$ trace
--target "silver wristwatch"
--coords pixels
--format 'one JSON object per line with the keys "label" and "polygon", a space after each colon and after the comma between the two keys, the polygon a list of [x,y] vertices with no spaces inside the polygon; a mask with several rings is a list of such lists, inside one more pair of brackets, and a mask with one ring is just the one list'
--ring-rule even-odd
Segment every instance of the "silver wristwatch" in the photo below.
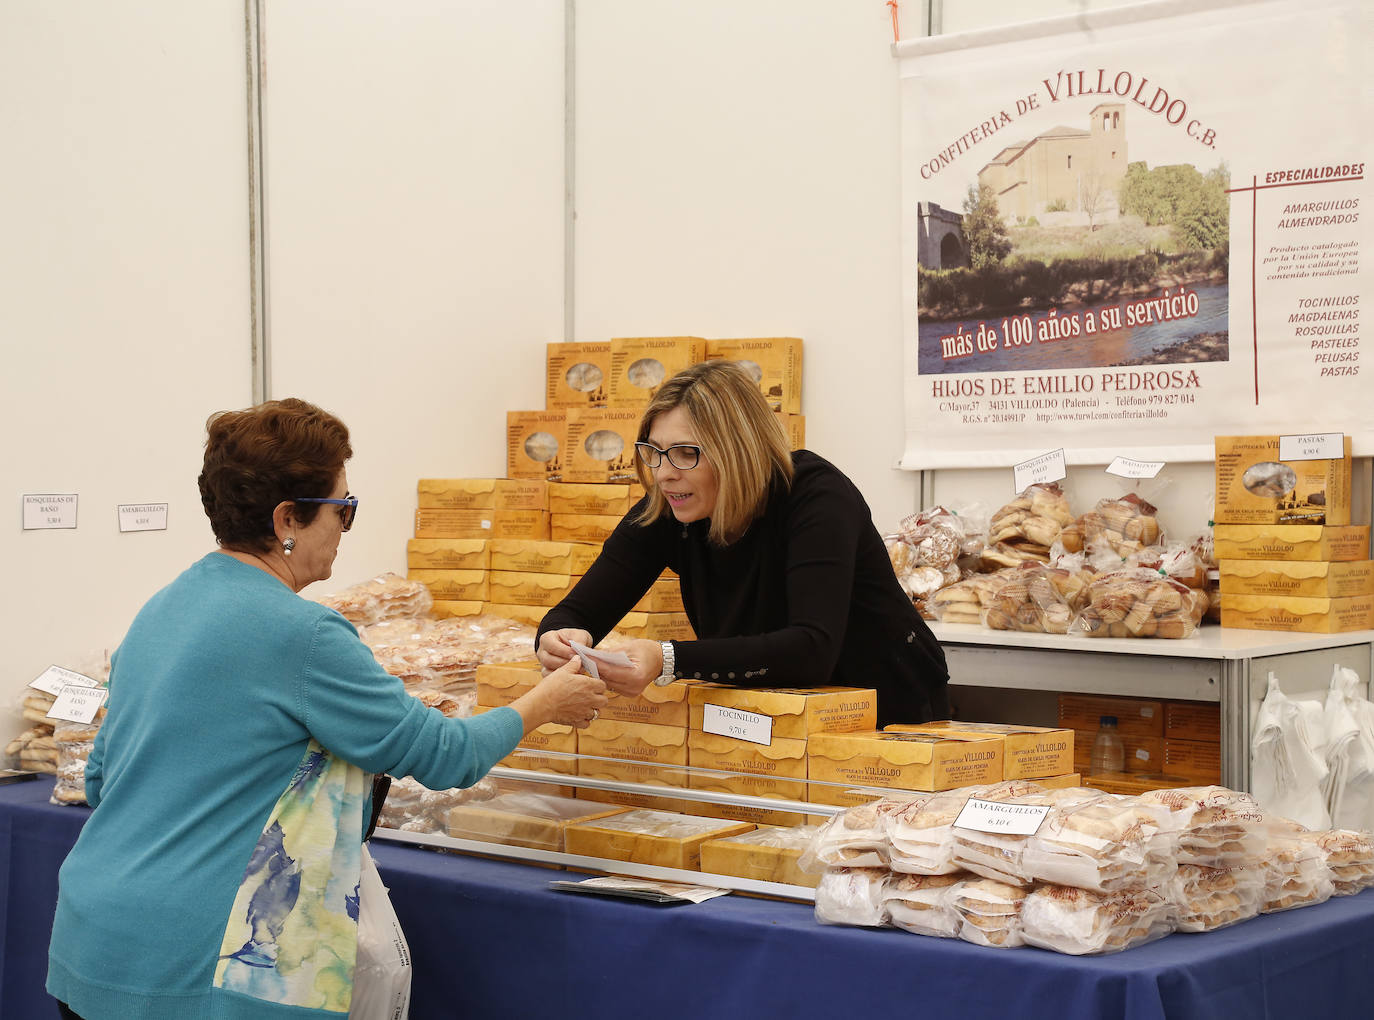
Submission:
{"label": "silver wristwatch", "polygon": [[663,663],[661,675],[654,679],[653,683],[658,686],[665,686],[671,683],[676,679],[675,672],[675,651],[672,642],[668,641],[661,642]]}

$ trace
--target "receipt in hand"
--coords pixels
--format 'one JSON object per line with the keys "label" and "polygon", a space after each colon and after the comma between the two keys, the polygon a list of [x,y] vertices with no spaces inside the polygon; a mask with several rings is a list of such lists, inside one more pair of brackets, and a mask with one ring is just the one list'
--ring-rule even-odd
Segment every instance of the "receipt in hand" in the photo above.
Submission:
{"label": "receipt in hand", "polygon": [[632,661],[622,652],[607,652],[588,647],[576,641],[571,641],[570,645],[580,658],[584,669],[593,678],[600,679],[598,663],[607,665],[624,666],[632,665]]}

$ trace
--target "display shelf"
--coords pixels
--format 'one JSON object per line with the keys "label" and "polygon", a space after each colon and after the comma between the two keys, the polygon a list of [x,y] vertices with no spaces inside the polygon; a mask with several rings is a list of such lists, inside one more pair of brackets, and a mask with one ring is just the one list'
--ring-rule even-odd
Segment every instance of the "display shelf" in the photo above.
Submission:
{"label": "display shelf", "polygon": [[1251,789],[1250,734],[1271,671],[1288,695],[1325,692],[1334,666],[1353,668],[1369,691],[1374,669],[1374,631],[1366,630],[1335,634],[1294,633],[1202,626],[1189,638],[1175,640],[1103,638],[1001,631],[968,624],[944,624],[937,621],[929,625],[947,654],[951,686],[1144,697],[1160,699],[1217,702],[1221,708],[1222,784],[1241,791]]}

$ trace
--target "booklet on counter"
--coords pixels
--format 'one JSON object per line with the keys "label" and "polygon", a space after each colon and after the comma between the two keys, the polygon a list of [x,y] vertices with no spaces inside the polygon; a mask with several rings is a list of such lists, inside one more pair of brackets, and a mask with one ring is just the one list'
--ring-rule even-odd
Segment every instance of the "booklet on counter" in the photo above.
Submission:
{"label": "booklet on counter", "polygon": [[727,895],[730,890],[678,883],[611,876],[593,878],[580,881],[555,880],[549,883],[550,888],[560,891],[635,899],[666,905],[697,903],[719,896]]}

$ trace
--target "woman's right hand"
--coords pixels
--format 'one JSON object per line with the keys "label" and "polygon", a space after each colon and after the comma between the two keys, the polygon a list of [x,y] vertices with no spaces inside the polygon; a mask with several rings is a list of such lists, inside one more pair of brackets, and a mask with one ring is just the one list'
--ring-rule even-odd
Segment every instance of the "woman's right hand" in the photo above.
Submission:
{"label": "woman's right hand", "polygon": [[607,702],[606,687],[603,682],[583,672],[580,658],[575,657],[546,676],[535,688],[519,698],[511,705],[522,717],[526,734],[544,723],[552,722],[581,729],[590,724]]}
{"label": "woman's right hand", "polygon": [[546,632],[541,636],[536,657],[547,674],[578,658],[571,646],[572,640],[591,648],[593,643],[590,633],[579,629],[569,628]]}

